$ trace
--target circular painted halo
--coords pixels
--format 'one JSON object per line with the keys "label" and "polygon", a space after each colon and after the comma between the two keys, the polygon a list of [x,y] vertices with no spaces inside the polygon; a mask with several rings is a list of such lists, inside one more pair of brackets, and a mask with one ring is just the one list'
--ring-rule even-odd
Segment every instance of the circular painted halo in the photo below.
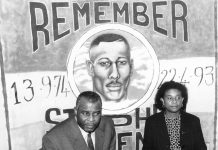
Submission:
{"label": "circular painted halo", "polygon": [[119,34],[125,37],[129,43],[131,51],[131,57],[134,63],[133,66],[133,75],[131,76],[130,83],[128,89],[128,99],[125,101],[117,103],[116,107],[111,107],[111,105],[103,104],[103,108],[102,113],[107,115],[116,114],[121,114],[129,112],[133,110],[141,105],[148,100],[152,93],[155,88],[158,81],[159,73],[159,63],[156,55],[154,50],[150,44],[141,33],[127,26],[118,24],[105,24],[93,28],[84,34],[78,41],[71,50],[68,57],[67,64],[67,71],[68,79],[71,89],[77,97],[82,91],[92,90],[92,79],[89,75],[86,66],[86,62],[89,58],[88,52],[91,41],[98,36],[105,33],[114,33]]}

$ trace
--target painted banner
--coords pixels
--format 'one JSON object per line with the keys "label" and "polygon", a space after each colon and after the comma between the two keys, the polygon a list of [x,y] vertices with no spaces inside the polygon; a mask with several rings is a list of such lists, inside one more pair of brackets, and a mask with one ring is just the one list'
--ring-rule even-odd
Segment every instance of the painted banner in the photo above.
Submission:
{"label": "painted banner", "polygon": [[[154,98],[158,88],[166,81],[174,80],[183,84],[188,88],[189,98],[186,111],[192,113],[200,118],[204,137],[208,150],[215,150],[217,146],[217,52],[217,0],[160,0],[116,0],[72,0],[0,0],[1,76],[0,91],[0,150],[37,150],[41,148],[43,135],[55,125],[72,115],[77,97],[81,91],[93,90],[100,94],[103,102],[103,114],[112,117],[115,124],[117,141],[116,150],[141,150],[145,123],[147,117],[159,111],[154,106]],[[99,39],[116,36],[123,38],[125,45],[112,45],[102,44],[102,49],[94,48]],[[99,64],[95,63],[95,58],[101,58]],[[121,53],[126,56],[126,59],[118,57]],[[111,78],[116,78],[118,82],[112,82]]]}

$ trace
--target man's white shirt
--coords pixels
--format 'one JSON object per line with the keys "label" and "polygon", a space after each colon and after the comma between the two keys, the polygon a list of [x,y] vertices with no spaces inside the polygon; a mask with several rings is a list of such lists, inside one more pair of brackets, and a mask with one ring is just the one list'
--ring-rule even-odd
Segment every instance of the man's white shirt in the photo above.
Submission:
{"label": "man's white shirt", "polygon": [[[89,132],[86,132],[78,125],[79,128],[86,143],[88,145],[87,141],[88,133]],[[93,143],[95,149],[95,132],[93,132],[92,131],[91,136]]]}

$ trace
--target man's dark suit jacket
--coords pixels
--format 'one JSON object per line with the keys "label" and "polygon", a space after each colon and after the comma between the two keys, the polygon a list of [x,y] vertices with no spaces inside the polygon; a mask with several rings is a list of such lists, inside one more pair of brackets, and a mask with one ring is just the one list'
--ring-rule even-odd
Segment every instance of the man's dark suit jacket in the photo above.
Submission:
{"label": "man's dark suit jacket", "polygon": [[[164,112],[160,112],[151,116],[146,120],[144,132],[143,146],[142,150],[170,150],[170,140],[168,134],[166,123],[165,124]],[[181,149],[184,150],[207,150],[204,140],[202,132],[199,118],[191,114],[185,112],[181,112],[181,126],[180,131],[181,129],[180,136],[180,141]]]}
{"label": "man's dark suit jacket", "polygon": [[[56,126],[52,129],[43,137],[42,144],[42,150],[88,150],[87,144],[86,143],[83,137],[76,121],[74,117],[71,117]],[[116,148],[116,135],[115,131],[114,124],[111,118],[106,117],[102,116],[100,123],[98,127],[95,131],[95,150],[115,150]]]}

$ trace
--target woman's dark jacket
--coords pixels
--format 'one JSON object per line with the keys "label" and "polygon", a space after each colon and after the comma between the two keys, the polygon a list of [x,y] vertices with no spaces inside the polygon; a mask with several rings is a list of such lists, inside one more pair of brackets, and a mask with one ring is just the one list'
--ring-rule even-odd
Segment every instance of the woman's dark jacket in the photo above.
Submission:
{"label": "woman's dark jacket", "polygon": [[[146,120],[144,132],[143,146],[142,150],[170,150],[170,141],[165,121],[164,112],[160,112],[151,116]],[[185,112],[181,112],[181,120],[180,137],[180,141],[181,149],[184,150],[207,150],[206,144],[205,144],[202,132],[199,118],[191,114]]]}

